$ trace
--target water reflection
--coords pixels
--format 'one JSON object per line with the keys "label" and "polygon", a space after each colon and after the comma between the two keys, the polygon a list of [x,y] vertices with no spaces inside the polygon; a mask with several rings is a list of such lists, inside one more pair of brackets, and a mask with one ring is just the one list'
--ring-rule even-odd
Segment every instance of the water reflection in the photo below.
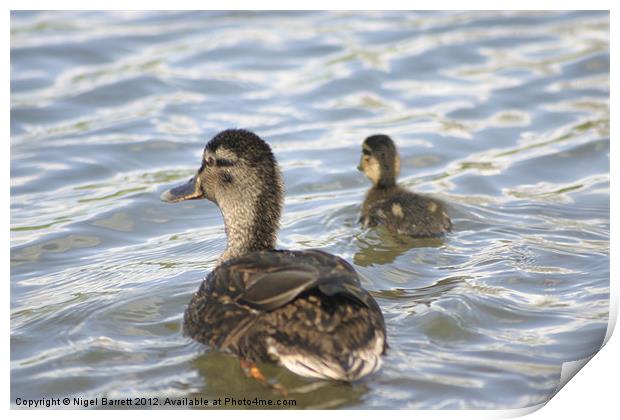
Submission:
{"label": "water reflection", "polygon": [[[363,382],[353,384],[336,382],[320,381],[300,377],[283,368],[272,364],[262,363],[257,365],[269,380],[274,380],[286,388],[288,393],[285,397],[243,374],[237,357],[216,351],[206,351],[192,361],[192,365],[201,376],[204,384],[199,391],[192,395],[205,397],[210,400],[220,398],[224,403],[224,398],[244,399],[293,399],[297,402],[295,406],[281,407],[269,407],[273,409],[299,408],[316,409],[327,409],[358,404],[368,391],[368,386]],[[229,404],[218,408],[233,409],[262,408],[268,407],[242,406]]]}
{"label": "water reflection", "polygon": [[413,307],[420,305],[429,305],[443,295],[456,287],[465,283],[470,277],[450,277],[438,281],[431,285],[414,289],[402,288],[396,288],[388,290],[382,290],[374,293],[375,296],[396,301],[402,301],[403,304]]}
{"label": "water reflection", "polygon": [[353,258],[354,264],[364,267],[387,264],[393,263],[396,259],[404,254],[408,251],[415,248],[440,248],[444,243],[445,239],[441,237],[431,238],[413,238],[406,235],[401,235],[390,232],[383,226],[379,226],[367,230],[355,236],[354,244],[359,248],[355,253]]}

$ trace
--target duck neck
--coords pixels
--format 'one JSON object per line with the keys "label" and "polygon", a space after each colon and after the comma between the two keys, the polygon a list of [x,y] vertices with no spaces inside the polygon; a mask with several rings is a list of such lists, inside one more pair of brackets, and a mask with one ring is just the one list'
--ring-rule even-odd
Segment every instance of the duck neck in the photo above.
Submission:
{"label": "duck neck", "polygon": [[271,250],[275,248],[281,208],[280,200],[273,200],[273,197],[265,197],[273,194],[267,193],[258,194],[253,197],[245,197],[241,199],[228,201],[225,205],[220,206],[224,220],[227,239],[227,245],[226,249],[219,259],[218,264],[254,251]]}
{"label": "duck neck", "polygon": [[382,176],[375,185],[375,188],[380,189],[386,189],[384,190],[390,189],[396,186],[396,180],[394,175],[392,174],[385,174],[387,175],[382,175]]}
{"label": "duck neck", "polygon": [[372,179],[373,183],[373,187],[377,189],[390,189],[396,185],[396,174],[389,168],[383,166],[376,177]]}
{"label": "duck neck", "polygon": [[381,189],[390,189],[396,186],[396,182],[398,174],[400,170],[400,157],[395,153],[393,160],[385,160],[381,162],[381,166],[380,175],[375,185],[376,188]]}

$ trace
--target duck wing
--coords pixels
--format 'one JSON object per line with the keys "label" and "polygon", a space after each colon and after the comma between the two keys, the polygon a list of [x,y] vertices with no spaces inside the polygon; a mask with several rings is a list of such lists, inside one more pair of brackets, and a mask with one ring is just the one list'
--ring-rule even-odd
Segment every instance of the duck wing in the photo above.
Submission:
{"label": "duck wing", "polygon": [[291,302],[300,294],[311,289],[317,288],[320,292],[328,296],[339,295],[368,307],[375,307],[376,303],[369,293],[362,288],[356,272],[347,262],[338,257],[316,250],[306,251],[266,251],[254,252],[233,261],[223,269],[227,270],[226,277],[236,279],[245,286],[243,291],[238,295],[237,301],[259,310],[270,311],[281,307]]}
{"label": "duck wing", "polygon": [[270,311],[283,306],[291,301],[301,293],[316,286],[316,281],[318,277],[318,271],[312,267],[299,265],[289,265],[291,266],[278,267],[278,269],[268,272],[257,272],[251,274],[249,280],[251,284],[240,296],[240,301],[254,308],[266,311]]}

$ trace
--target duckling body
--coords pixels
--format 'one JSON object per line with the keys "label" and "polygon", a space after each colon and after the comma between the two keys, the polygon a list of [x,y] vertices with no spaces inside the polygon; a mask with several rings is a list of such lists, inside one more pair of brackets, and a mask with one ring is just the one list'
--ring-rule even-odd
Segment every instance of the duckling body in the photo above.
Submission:
{"label": "duckling body", "polygon": [[396,186],[389,188],[373,188],[368,191],[362,207],[361,221],[365,227],[374,227],[378,225],[384,225],[389,231],[414,237],[433,237],[440,236],[451,229],[452,224],[441,203],[436,200],[411,192]]}
{"label": "duckling body", "polygon": [[365,227],[374,227],[378,225],[384,225],[389,231],[414,237],[433,237],[440,236],[451,230],[452,223],[441,202],[435,199],[409,191],[397,185],[396,180],[400,167],[400,160],[393,142],[387,135],[376,135],[368,138],[363,143],[361,160],[358,169],[364,172],[373,183],[373,187],[368,191],[362,206],[360,221]]}
{"label": "duckling body", "polygon": [[194,339],[215,349],[236,354],[242,361],[259,362],[275,362],[302,376],[345,381],[357,380],[378,370],[387,345],[384,321],[380,308],[370,294],[362,288],[359,278],[352,266],[339,257],[317,250],[291,251],[274,249],[282,202],[282,186],[281,175],[269,146],[255,134],[242,130],[226,130],[215,137],[205,148],[201,170],[187,183],[162,194],[162,200],[173,202],[189,199],[208,198],[220,207],[225,221],[228,245],[216,268],[208,275],[190,301],[184,315],[184,332]]}

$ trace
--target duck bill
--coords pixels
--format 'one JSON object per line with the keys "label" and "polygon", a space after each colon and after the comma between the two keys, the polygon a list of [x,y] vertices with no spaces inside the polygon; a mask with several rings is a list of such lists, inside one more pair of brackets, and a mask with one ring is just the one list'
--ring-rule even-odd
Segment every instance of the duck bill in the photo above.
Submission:
{"label": "duck bill", "polygon": [[165,202],[173,203],[182,201],[187,200],[204,198],[204,195],[200,186],[200,182],[197,176],[191,178],[188,182],[180,185],[168,190],[161,194],[160,199]]}

